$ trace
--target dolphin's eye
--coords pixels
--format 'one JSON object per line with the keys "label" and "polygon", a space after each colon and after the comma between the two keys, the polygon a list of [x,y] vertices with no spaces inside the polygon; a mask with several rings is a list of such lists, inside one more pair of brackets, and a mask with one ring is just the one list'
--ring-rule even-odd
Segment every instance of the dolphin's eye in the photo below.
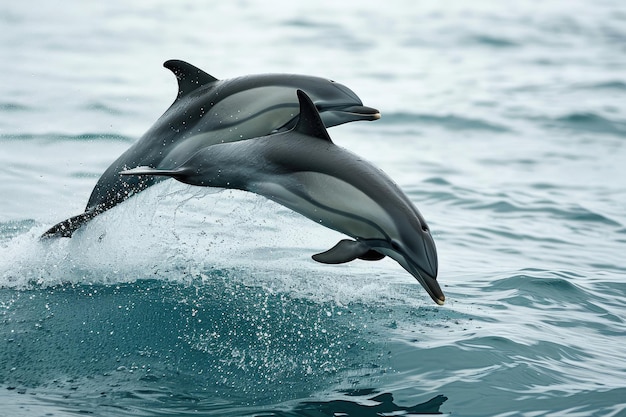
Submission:
{"label": "dolphin's eye", "polygon": [[424,232],[428,232],[429,230],[427,225],[426,224],[422,224],[422,226],[421,227]]}

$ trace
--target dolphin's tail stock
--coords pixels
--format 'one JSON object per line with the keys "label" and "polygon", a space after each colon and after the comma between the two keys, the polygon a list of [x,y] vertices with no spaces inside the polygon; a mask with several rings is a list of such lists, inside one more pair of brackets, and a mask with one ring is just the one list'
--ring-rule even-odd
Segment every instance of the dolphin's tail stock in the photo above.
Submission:
{"label": "dolphin's tail stock", "polygon": [[[101,206],[97,206],[88,210],[80,214],[67,219],[55,225],[41,235],[41,239],[64,237],[71,238],[74,232],[82,226],[98,215],[107,210]],[[144,166],[120,172],[121,175],[142,175],[159,176],[176,177],[184,175],[186,171],[181,169],[173,170],[161,170]]]}
{"label": "dolphin's tail stock", "polygon": [[65,220],[57,224],[45,232],[41,237],[43,239],[58,237],[66,237],[70,238],[74,232],[84,224],[88,222],[99,213],[95,210],[90,210]]}

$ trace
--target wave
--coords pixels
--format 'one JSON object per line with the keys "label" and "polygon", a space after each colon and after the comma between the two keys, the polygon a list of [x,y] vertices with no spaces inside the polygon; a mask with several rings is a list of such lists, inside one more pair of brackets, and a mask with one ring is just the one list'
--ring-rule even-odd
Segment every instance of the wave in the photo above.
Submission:
{"label": "wave", "polygon": [[617,135],[623,137],[626,133],[626,121],[616,120],[612,120],[592,112],[573,112],[562,116],[546,120],[543,123],[548,127],[555,128],[563,128],[580,132]]}
{"label": "wave", "polygon": [[[385,361],[379,357],[380,343],[372,334],[361,330],[368,311],[359,306],[341,307],[331,302],[317,303],[292,297],[288,294],[263,291],[256,287],[243,285],[231,275],[217,271],[207,278],[184,285],[152,279],[114,285],[85,284],[59,285],[47,288],[35,287],[23,294],[0,289],[0,305],[3,321],[14,323],[18,330],[12,334],[7,326],[0,334],[7,341],[0,355],[0,362],[14,362],[13,370],[0,372],[0,383],[36,391],[48,388],[66,392],[79,391],[84,395],[94,388],[110,397],[123,392],[132,392],[140,387],[144,390],[170,390],[179,394],[210,390],[219,398],[238,399],[255,398],[258,403],[282,401],[298,394],[304,398],[347,371],[368,364],[359,374],[380,373]],[[20,362],[11,361],[19,355]]]}
{"label": "wave", "polygon": [[315,416],[370,416],[395,415],[441,414],[440,407],[449,399],[443,395],[438,395],[425,402],[408,407],[395,404],[392,393],[384,393],[376,395],[372,389],[360,389],[358,390],[345,390],[335,393],[340,395],[340,399],[328,401],[313,401],[299,402],[288,411],[278,410],[266,411],[254,416],[261,417],[292,417]]}
{"label": "wave", "polygon": [[289,19],[282,22],[283,26],[289,26],[299,28],[306,28],[323,29],[325,30],[330,29],[334,29],[336,30],[342,28],[336,24],[328,23],[322,20],[315,20],[303,18],[295,18],[293,19]]}
{"label": "wave", "polygon": [[128,136],[111,133],[88,133],[90,132],[75,135],[71,135],[59,133],[35,134],[0,134],[0,141],[38,141],[55,142],[66,141],[70,142],[81,141],[98,142],[96,141],[110,142],[112,141],[130,143],[134,142],[137,138],[132,138]]}
{"label": "wave", "polygon": [[[564,271],[560,273],[552,271],[548,271],[533,269],[525,269],[523,273],[500,279],[493,281],[490,286],[493,291],[505,291],[512,290],[517,294],[521,294],[525,297],[531,297],[535,300],[534,302],[542,304],[550,300],[552,301],[559,300],[559,302],[566,300],[576,302],[582,302],[588,300],[589,296],[584,289],[575,285],[572,280],[582,276],[572,272]],[[519,301],[514,301],[509,297],[506,302],[511,302],[519,305]]]}
{"label": "wave", "polygon": [[0,243],[4,241],[25,233],[32,229],[36,224],[35,220],[29,219],[24,220],[16,220],[5,222],[0,222]]}
{"label": "wave", "polygon": [[465,38],[465,42],[470,43],[492,47],[499,48],[506,48],[519,47],[520,43],[504,37],[500,37],[491,35],[486,35],[476,35]]}
{"label": "wave", "polygon": [[573,204],[566,206],[561,205],[556,202],[537,202],[533,204],[521,203],[516,203],[510,200],[498,200],[485,203],[484,201],[459,204],[474,210],[485,210],[497,213],[522,213],[529,214],[544,213],[553,218],[560,218],[572,221],[580,222],[601,223],[608,226],[619,227],[620,223],[606,216],[579,205]]}
{"label": "wave", "polygon": [[591,83],[587,83],[576,86],[581,89],[608,91],[615,91],[626,92],[626,81],[616,80],[607,81]]}
{"label": "wave", "polygon": [[[624,321],[619,314],[621,303],[606,302],[604,298],[607,291],[615,294],[620,292],[613,282],[591,280],[591,276],[570,270],[550,270],[535,268],[525,268],[504,277],[493,279],[488,286],[483,287],[483,291],[498,294],[498,302],[510,310],[527,309],[537,316],[535,322],[566,328],[584,326],[599,332],[608,337],[618,334],[623,331]],[[572,316],[559,315],[558,311],[568,311]],[[542,336],[535,340],[542,340],[547,336]]]}
{"label": "wave", "polygon": [[[508,214],[512,217],[526,216],[536,218],[538,214],[544,214],[545,217],[563,219],[569,222],[577,222],[601,224],[616,228],[624,228],[623,224],[609,216],[585,206],[575,203],[567,203],[557,200],[548,199],[543,195],[523,195],[519,194],[513,195],[505,192],[487,193],[464,187],[457,186],[442,177],[429,177],[416,186],[405,187],[406,193],[416,201],[446,202],[450,205],[474,211],[482,211],[501,214]],[[551,189],[555,186],[540,183],[533,186],[540,190]]]}
{"label": "wave", "polygon": [[386,113],[379,123],[398,124],[421,124],[432,125],[455,131],[464,130],[479,130],[495,132],[499,133],[510,132],[509,128],[500,124],[490,122],[480,119],[469,118],[453,115],[416,114],[416,113],[397,112],[395,113]]}
{"label": "wave", "polygon": [[[223,218],[219,198],[201,198],[202,211],[187,224],[181,211],[168,214],[153,209],[138,217],[132,214],[149,205],[140,203],[111,210],[72,238],[41,242],[37,238],[43,227],[37,223],[29,231],[0,241],[0,318],[19,327],[14,335],[7,333],[17,328],[8,325],[0,335],[9,341],[0,354],[0,363],[20,355],[21,359],[10,372],[0,372],[0,382],[16,391],[38,395],[47,391],[75,394],[84,400],[97,392],[102,403],[130,395],[134,401],[149,393],[167,398],[168,407],[173,406],[172,397],[202,395],[210,390],[212,401],[270,403],[295,398],[305,398],[330,386],[350,386],[350,380],[368,381],[385,373],[389,356],[385,354],[388,329],[418,333],[425,323],[432,325],[442,319],[428,302],[417,282],[395,284],[384,266],[339,268],[316,267],[308,258],[310,253],[299,250],[300,238],[316,239],[296,217],[284,219],[281,224],[260,230],[244,226],[253,217],[267,218],[276,206],[258,204],[259,198],[255,206],[233,208],[233,199],[226,199],[229,218]],[[241,252],[227,239],[233,234],[244,243],[265,245],[259,255]],[[167,205],[169,197],[147,192],[143,202],[161,200]],[[193,213],[195,200],[185,205]],[[267,238],[276,235],[278,247]],[[27,223],[15,228],[25,231]]]}
{"label": "wave", "polygon": [[0,112],[18,112],[25,111],[23,112],[32,111],[32,108],[21,104],[20,103],[10,102],[0,102]]}
{"label": "wave", "polygon": [[[316,301],[334,300],[338,303],[365,303],[371,305],[409,305],[415,307],[430,303],[420,285],[392,261],[333,266],[319,264],[311,260],[311,255],[333,246],[342,236],[261,197],[240,191],[186,186],[172,181],[164,182],[97,217],[70,239],[65,238],[40,241],[38,237],[47,226],[30,220],[23,224],[0,224],[0,287],[28,290],[32,285],[49,286],[87,282],[112,285],[153,277],[184,283],[191,277],[200,277],[215,270],[247,272],[238,276],[248,284]],[[397,283],[409,283],[408,289]],[[278,216],[280,221],[267,221]]]}
{"label": "wave", "polygon": [[83,106],[87,110],[101,112],[110,115],[122,115],[126,113],[119,109],[103,103],[101,102],[93,102]]}

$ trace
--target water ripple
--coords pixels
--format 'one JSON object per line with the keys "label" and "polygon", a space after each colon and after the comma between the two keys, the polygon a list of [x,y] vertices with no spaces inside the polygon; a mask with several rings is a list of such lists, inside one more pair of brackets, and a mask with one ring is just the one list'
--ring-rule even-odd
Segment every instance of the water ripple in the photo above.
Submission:
{"label": "water ripple", "polygon": [[[495,213],[512,217],[531,217],[536,220],[538,214],[543,214],[545,218],[560,219],[575,223],[584,222],[582,223],[600,224],[620,229],[625,227],[620,221],[593,208],[581,205],[575,202],[565,202],[559,199],[552,199],[549,194],[540,193],[536,195],[526,192],[522,193],[518,191],[504,192],[495,192],[458,186],[441,177],[429,177],[420,184],[415,186],[406,187],[406,193],[417,201],[442,202],[465,210]],[[539,183],[532,186],[541,190],[552,190],[556,187],[550,184]]]}
{"label": "water ripple", "polygon": [[397,113],[385,113],[383,121],[390,124],[423,124],[432,125],[455,131],[464,130],[478,130],[489,131],[499,133],[508,132],[512,131],[508,127],[480,119],[475,119],[454,115],[415,114],[417,113],[395,112]]}
{"label": "water ripple", "polygon": [[0,102],[0,112],[25,112],[30,111],[33,109],[29,107],[19,103],[13,102]]}
{"label": "water ripple", "polygon": [[481,45],[498,48],[508,48],[517,47],[521,45],[517,42],[512,40],[501,36],[496,36],[484,34],[479,35],[475,35],[466,39],[471,43],[475,43]]}
{"label": "water ripple", "polygon": [[49,134],[0,134],[0,140],[13,141],[48,141],[53,142],[70,141],[84,141],[95,142],[100,141],[105,142],[109,142],[113,141],[118,142],[125,142],[132,143],[137,139],[122,135],[111,133],[86,133],[75,135],[69,135],[57,133],[51,133]]}
{"label": "water ripple", "polygon": [[578,88],[591,90],[610,91],[626,92],[626,81],[616,80],[611,81],[606,81],[591,83],[587,83],[578,85]]}
{"label": "water ripple", "polygon": [[5,222],[0,222],[0,243],[6,240],[10,239],[26,232],[34,227],[36,223],[33,219],[26,219],[24,220],[16,220]]}
{"label": "water ripple", "polygon": [[583,131],[593,133],[617,135],[621,136],[626,135],[626,122],[619,120],[612,120],[592,112],[574,112],[553,119],[547,120],[543,123],[548,127],[564,128],[578,132]]}

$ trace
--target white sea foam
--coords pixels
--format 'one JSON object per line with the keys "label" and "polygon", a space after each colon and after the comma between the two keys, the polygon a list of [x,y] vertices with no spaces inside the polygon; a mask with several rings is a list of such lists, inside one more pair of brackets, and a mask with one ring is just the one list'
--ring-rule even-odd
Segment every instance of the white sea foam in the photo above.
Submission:
{"label": "white sea foam", "polygon": [[395,288],[398,283],[420,285],[393,261],[370,262],[360,261],[338,266],[323,265],[313,261],[309,256],[333,246],[342,235],[324,228],[264,198],[240,191],[189,187],[172,181],[166,181],[99,216],[77,231],[72,238],[39,239],[40,234],[50,225],[37,224],[28,231],[3,242],[0,247],[0,286],[17,289],[64,284],[111,284],[132,282],[143,279],[160,279],[172,282],[188,282],[195,279],[209,279],[212,270],[240,271],[231,275],[246,284],[323,302],[333,300],[339,304],[352,302],[395,303],[406,298]]}

